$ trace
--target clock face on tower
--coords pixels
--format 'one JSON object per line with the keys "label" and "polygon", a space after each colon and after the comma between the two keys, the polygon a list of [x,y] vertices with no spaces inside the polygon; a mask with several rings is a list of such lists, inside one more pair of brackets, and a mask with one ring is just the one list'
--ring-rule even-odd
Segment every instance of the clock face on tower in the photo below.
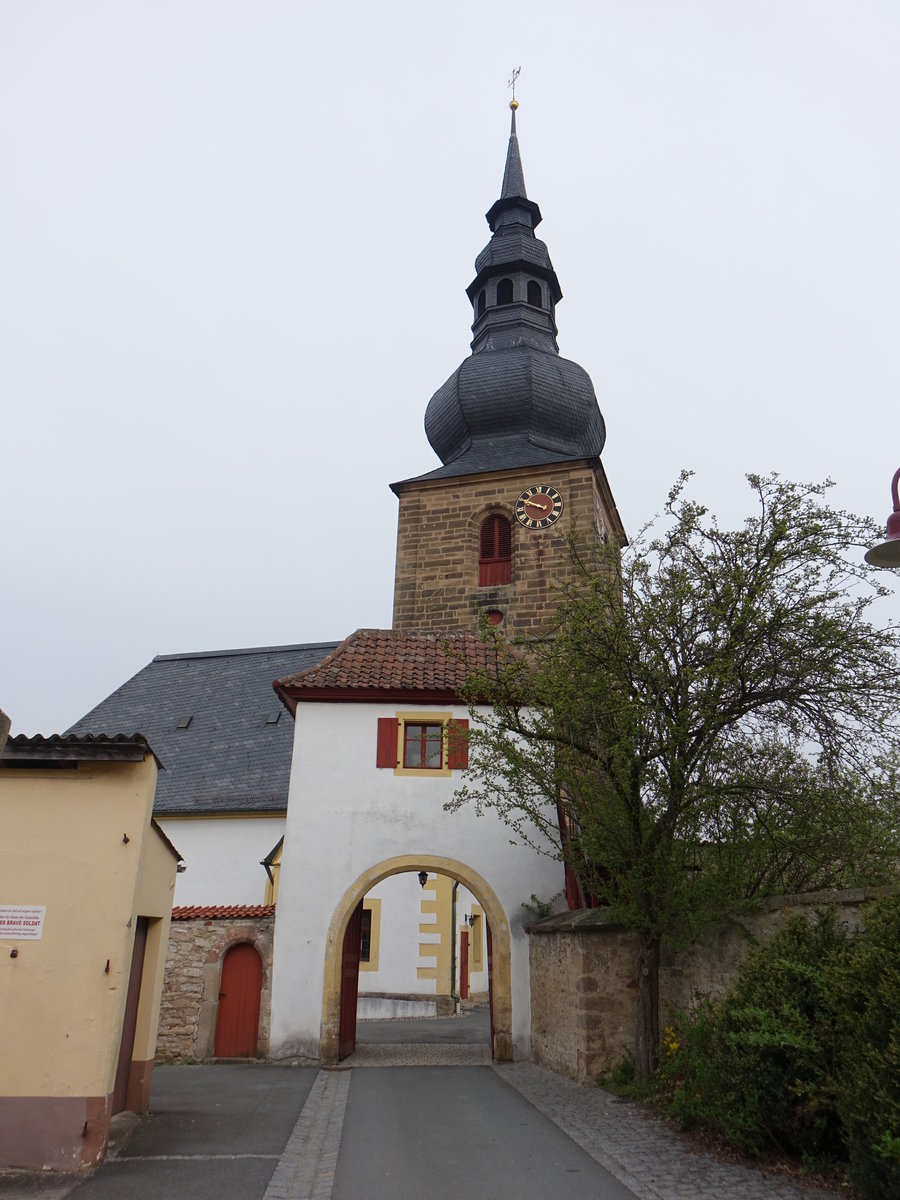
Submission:
{"label": "clock face on tower", "polygon": [[562,512],[563,502],[561,495],[555,488],[549,485],[542,484],[529,487],[518,497],[515,506],[516,519],[525,527],[531,529],[545,529],[557,521]]}

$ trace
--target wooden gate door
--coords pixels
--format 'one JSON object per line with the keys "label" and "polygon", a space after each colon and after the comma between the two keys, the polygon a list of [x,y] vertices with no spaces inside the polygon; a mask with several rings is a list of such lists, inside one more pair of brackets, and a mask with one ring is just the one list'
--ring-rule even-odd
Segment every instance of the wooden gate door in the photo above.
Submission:
{"label": "wooden gate door", "polygon": [[251,943],[239,943],[229,949],[223,961],[214,1051],[217,1058],[257,1057],[258,1034],[262,977],[262,960],[256,948]]}
{"label": "wooden gate door", "polygon": [[493,981],[492,968],[492,937],[490,924],[486,920],[487,967],[488,971],[489,1005],[491,1047],[492,1057],[493,1059],[494,1035]]}
{"label": "wooden gate door", "polygon": [[361,899],[349,921],[344,937],[342,955],[342,967],[339,1038],[339,1061],[353,1053],[356,1045],[356,1023],[363,903]]}
{"label": "wooden gate door", "polygon": [[460,999],[465,1000],[469,998],[469,944],[470,936],[468,930],[461,930],[460,935],[460,970],[459,989]]}
{"label": "wooden gate door", "polygon": [[143,967],[149,922],[147,917],[138,917],[136,926],[128,988],[126,995],[125,1013],[112,1099],[112,1116],[124,1110],[127,1102],[127,1090],[135,1037]]}

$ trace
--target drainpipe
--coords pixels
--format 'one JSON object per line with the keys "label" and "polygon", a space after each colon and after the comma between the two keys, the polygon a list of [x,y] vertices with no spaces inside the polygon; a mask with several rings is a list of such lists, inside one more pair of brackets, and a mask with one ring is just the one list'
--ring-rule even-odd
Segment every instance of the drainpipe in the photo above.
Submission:
{"label": "drainpipe", "polygon": [[457,892],[459,885],[459,880],[454,880],[451,895],[451,935],[450,939],[451,953],[450,982],[451,986],[450,990],[455,1012],[458,1006],[459,998],[456,988],[456,965],[457,961],[456,944],[457,921],[456,917],[457,907]]}

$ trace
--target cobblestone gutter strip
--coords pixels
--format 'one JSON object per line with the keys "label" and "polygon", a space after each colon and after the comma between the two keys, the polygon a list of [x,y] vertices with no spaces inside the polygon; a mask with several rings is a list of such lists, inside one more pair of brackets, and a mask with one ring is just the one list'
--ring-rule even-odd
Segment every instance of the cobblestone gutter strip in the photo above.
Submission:
{"label": "cobblestone gutter strip", "polygon": [[641,1200],[836,1200],[838,1193],[807,1187],[792,1180],[715,1159],[689,1150],[662,1124],[632,1105],[620,1102],[601,1089],[585,1087],[532,1064],[526,1062],[494,1065],[494,1070]]}
{"label": "cobblestone gutter strip", "polygon": [[332,1193],[335,1169],[352,1073],[348,1071],[320,1071],[304,1105],[265,1193],[264,1200],[329,1200]]}

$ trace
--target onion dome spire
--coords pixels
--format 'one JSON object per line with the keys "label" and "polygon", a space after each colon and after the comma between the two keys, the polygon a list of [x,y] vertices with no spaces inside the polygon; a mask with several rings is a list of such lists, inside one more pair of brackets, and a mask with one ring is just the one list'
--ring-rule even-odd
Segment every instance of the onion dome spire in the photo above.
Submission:
{"label": "onion dome spire", "polygon": [[425,428],[430,443],[445,465],[430,475],[443,476],[599,456],[605,440],[605,428],[589,376],[577,364],[560,357],[556,338],[555,307],[563,295],[545,244],[534,235],[542,218],[539,206],[527,197],[516,128],[517,101],[513,98],[509,140],[500,196],[485,214],[492,236],[475,261],[476,276],[466,290],[474,311],[472,354],[433,396],[425,413]]}

